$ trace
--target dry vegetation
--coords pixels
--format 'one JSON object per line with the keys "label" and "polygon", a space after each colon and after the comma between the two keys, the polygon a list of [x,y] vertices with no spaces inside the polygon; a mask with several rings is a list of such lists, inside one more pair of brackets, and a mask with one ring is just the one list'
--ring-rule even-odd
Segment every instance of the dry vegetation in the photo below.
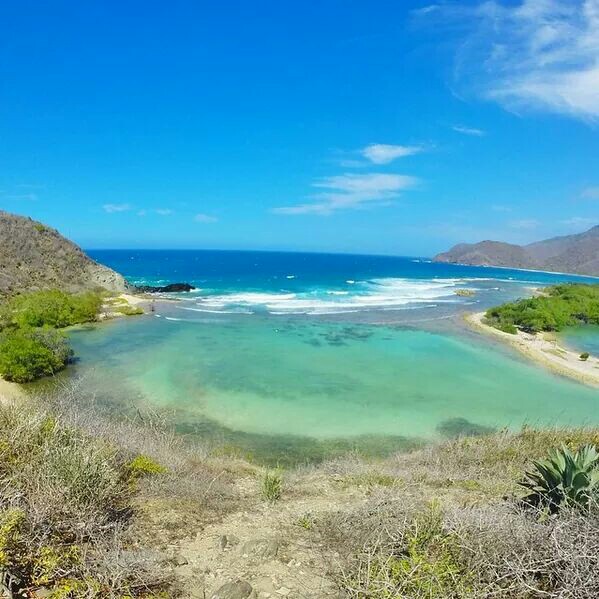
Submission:
{"label": "dry vegetation", "polygon": [[[130,419],[111,420],[75,386],[67,386],[54,397],[31,398],[26,405],[0,404],[0,569],[6,592],[56,598],[212,596],[223,584],[231,586],[240,574],[251,583],[258,598],[264,574],[252,578],[253,567],[263,572],[288,570],[286,563],[301,551],[304,582],[317,570],[339,594],[304,594],[290,585],[289,598],[334,596],[376,599],[512,597],[519,598],[589,598],[599,596],[599,510],[594,502],[589,508],[564,507],[554,515],[524,506],[520,500],[525,491],[518,484],[533,460],[545,456],[550,447],[577,448],[586,443],[599,443],[598,430],[521,431],[458,439],[373,462],[352,456],[288,472],[270,471],[214,452],[179,436],[154,414],[139,414]],[[207,563],[233,568],[210,580],[195,567],[192,556],[178,562],[177,552],[186,548],[200,556],[212,551]],[[244,547],[272,547],[271,537],[254,539],[258,529],[275,539],[286,539],[278,553],[248,561]],[[241,535],[240,549],[228,545],[235,535]],[[203,541],[208,528],[216,541]]]}
{"label": "dry vegetation", "polygon": [[[179,535],[187,534],[191,525],[199,526],[227,510],[232,498],[229,488],[230,476],[218,462],[206,463],[206,451],[179,438],[156,417],[145,415],[131,421],[115,422],[107,418],[93,405],[82,405],[77,387],[68,386],[56,396],[32,398],[26,407],[12,403],[0,403],[0,570],[5,591],[13,596],[20,594],[58,598],[75,597],[145,597],[175,595],[177,590],[166,545]],[[177,514],[177,518],[161,517],[170,510]]]}
{"label": "dry vegetation", "polygon": [[516,435],[505,432],[482,437],[460,439],[406,455],[396,456],[373,470],[358,461],[330,465],[347,480],[370,486],[370,500],[355,510],[339,512],[323,519],[317,526],[331,563],[331,569],[347,597],[384,599],[393,598],[458,598],[484,597],[527,598],[547,597],[590,598],[599,596],[599,506],[595,500],[587,510],[567,506],[557,514],[524,506],[519,499],[524,493],[518,484],[532,459],[544,457],[548,448],[563,444],[574,449],[585,443],[597,443],[599,436],[596,431],[574,430],[537,431],[526,429]]}

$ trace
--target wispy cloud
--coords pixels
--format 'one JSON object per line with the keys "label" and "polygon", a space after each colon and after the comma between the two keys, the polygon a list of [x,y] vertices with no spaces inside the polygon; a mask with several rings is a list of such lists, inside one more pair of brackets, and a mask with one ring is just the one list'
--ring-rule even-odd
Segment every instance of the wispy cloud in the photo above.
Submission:
{"label": "wispy cloud", "polygon": [[412,146],[381,144],[370,144],[361,150],[361,154],[372,163],[379,165],[387,164],[399,158],[419,153],[423,151],[422,146]]}
{"label": "wispy cloud", "polygon": [[541,224],[538,220],[534,219],[521,219],[519,220],[511,221],[509,224],[510,227],[514,229],[535,229]]}
{"label": "wispy cloud", "polygon": [[503,213],[512,211],[512,209],[510,206],[499,204],[495,204],[491,206],[491,210],[495,212],[499,212]]}
{"label": "wispy cloud", "polygon": [[456,81],[462,86],[473,84],[475,92],[512,110],[541,109],[589,120],[599,119],[599,0],[522,0],[516,3],[487,0],[474,6],[465,4],[447,4],[428,11],[421,11],[416,15],[427,20],[437,19],[441,22],[453,22],[466,30],[456,56]]}
{"label": "wispy cloud", "polygon": [[366,206],[378,205],[388,203],[398,197],[401,191],[414,187],[418,182],[417,178],[405,175],[376,173],[368,173],[366,174],[346,174],[324,178],[313,183],[313,187],[324,190],[309,196],[311,202],[275,208],[274,213],[292,215],[307,214],[328,215],[341,210],[364,208]]}
{"label": "wispy cloud", "polygon": [[451,128],[457,132],[465,135],[483,137],[486,133],[482,130],[477,128],[460,125],[455,125]]}
{"label": "wispy cloud", "polygon": [[108,213],[116,213],[128,211],[132,209],[131,205],[127,203],[115,204],[113,203],[103,204],[103,210]]}
{"label": "wispy cloud", "polygon": [[200,223],[213,223],[218,221],[218,218],[204,213],[197,213],[194,217],[194,221]]}
{"label": "wispy cloud", "polygon": [[155,213],[161,216],[167,216],[173,214],[173,210],[166,208],[158,208],[154,210]]}
{"label": "wispy cloud", "polygon": [[599,200],[599,186],[586,187],[588,188],[583,189],[580,195],[581,198],[587,200]]}

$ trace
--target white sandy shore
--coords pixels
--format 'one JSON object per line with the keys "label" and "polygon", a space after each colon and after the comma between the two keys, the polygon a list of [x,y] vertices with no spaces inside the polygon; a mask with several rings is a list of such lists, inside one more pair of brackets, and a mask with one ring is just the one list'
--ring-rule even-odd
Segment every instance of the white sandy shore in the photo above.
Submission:
{"label": "white sandy shore", "polygon": [[556,373],[576,380],[593,387],[599,387],[599,359],[591,355],[587,361],[580,360],[579,354],[559,345],[554,335],[548,334],[531,334],[519,331],[515,334],[506,333],[488,325],[483,322],[485,312],[466,314],[465,319],[471,326],[477,330],[506,342],[530,359]]}
{"label": "white sandy shore", "polygon": [[[145,295],[135,295],[126,293],[122,293],[117,296],[115,296],[106,301],[99,315],[99,320],[109,320],[115,318],[119,318],[127,315],[120,312],[115,308],[138,308],[142,309],[144,313],[149,311],[150,306],[156,301],[152,297]],[[120,303],[110,303],[111,300],[120,300]]]}

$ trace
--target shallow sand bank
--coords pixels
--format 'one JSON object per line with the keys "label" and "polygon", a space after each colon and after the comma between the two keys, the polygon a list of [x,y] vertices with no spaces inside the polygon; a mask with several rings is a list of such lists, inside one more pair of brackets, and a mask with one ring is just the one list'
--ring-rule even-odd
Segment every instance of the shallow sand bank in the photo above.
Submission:
{"label": "shallow sand bank", "polygon": [[477,330],[503,340],[530,359],[560,375],[572,378],[590,386],[599,387],[599,360],[594,356],[590,356],[587,361],[580,360],[579,354],[559,345],[555,337],[548,333],[531,334],[520,331],[516,334],[506,333],[488,325],[483,322],[485,312],[468,314],[464,317],[467,323]]}

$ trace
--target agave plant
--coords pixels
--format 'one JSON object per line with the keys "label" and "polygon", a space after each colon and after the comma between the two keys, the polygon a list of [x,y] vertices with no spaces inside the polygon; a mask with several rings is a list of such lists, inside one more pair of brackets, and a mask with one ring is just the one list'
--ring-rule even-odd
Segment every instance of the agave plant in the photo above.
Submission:
{"label": "agave plant", "polygon": [[526,488],[531,492],[523,499],[528,503],[540,507],[548,508],[551,513],[556,512],[562,505],[588,506],[591,499],[599,494],[599,453],[594,445],[589,444],[580,447],[577,451],[573,452],[565,446],[551,451],[547,459],[534,461],[534,470],[525,473],[525,479],[518,484]]}

